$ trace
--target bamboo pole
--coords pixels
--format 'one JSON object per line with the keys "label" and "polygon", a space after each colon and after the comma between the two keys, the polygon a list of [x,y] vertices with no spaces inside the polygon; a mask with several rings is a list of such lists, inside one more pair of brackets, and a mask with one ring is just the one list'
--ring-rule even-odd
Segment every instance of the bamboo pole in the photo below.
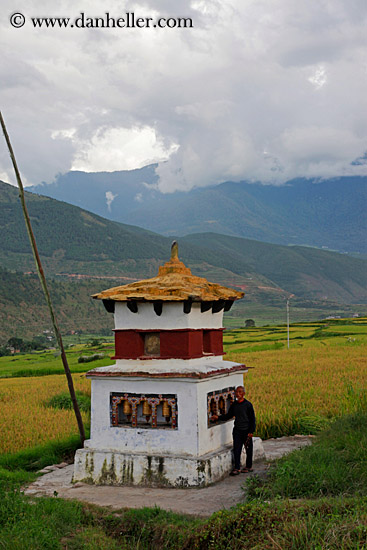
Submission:
{"label": "bamboo pole", "polygon": [[85,432],[82,418],[76,397],[72,378],[65,352],[62,339],[48,289],[45,276],[38,251],[26,205],[23,185],[9,137],[1,111],[0,112],[0,122],[7,145],[14,169],[20,193],[19,196],[20,198],[26,226],[39,277],[50,313],[51,318],[55,334],[61,354],[62,361],[66,376],[70,394],[80,434],[80,438],[83,445],[85,438]]}

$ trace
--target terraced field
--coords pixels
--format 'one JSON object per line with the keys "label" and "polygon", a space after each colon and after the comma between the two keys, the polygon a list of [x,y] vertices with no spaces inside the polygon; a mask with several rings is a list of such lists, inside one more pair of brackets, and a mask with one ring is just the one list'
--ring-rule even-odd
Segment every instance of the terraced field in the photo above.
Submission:
{"label": "terraced field", "polygon": [[353,320],[335,320],[319,323],[301,323],[290,326],[290,348],[287,349],[287,327],[268,327],[231,331],[225,334],[225,348],[229,359],[244,363],[251,368],[245,378],[245,384],[248,397],[254,404],[257,412],[258,423],[257,434],[264,438],[301,433],[316,433],[335,417],[355,411],[367,402],[367,318]]}
{"label": "terraced field", "polygon": [[[334,418],[358,410],[367,404],[367,318],[347,320],[334,320],[317,323],[303,323],[290,325],[290,349],[287,349],[287,332],[285,326],[276,326],[226,331],[224,341],[228,359],[242,362],[251,367],[245,377],[245,385],[248,398],[253,402],[257,415],[257,435],[263,438],[300,433],[316,433]],[[78,432],[72,411],[63,409],[53,409],[46,405],[51,397],[64,393],[67,387],[60,359],[57,353],[48,351],[0,358],[0,453],[14,452],[52,440],[60,440]],[[73,372],[76,388],[86,394],[90,394],[90,383],[81,373],[95,367],[110,364],[109,356],[113,354],[113,345],[109,343],[96,346],[78,344],[66,352]],[[104,351],[105,357],[89,363],[77,363],[80,355],[90,355]],[[85,422],[89,415],[84,414]]]}

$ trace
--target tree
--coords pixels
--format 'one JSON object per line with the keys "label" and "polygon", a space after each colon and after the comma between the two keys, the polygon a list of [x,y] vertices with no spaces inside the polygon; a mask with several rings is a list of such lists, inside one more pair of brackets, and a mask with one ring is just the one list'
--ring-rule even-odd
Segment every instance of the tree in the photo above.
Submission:
{"label": "tree", "polygon": [[8,339],[7,343],[8,347],[15,348],[13,349],[18,349],[22,351],[24,347],[25,343],[22,338],[12,337]]}
{"label": "tree", "polygon": [[0,346],[0,357],[9,355],[10,354],[9,349],[7,346]]}
{"label": "tree", "polygon": [[255,327],[255,321],[252,319],[247,319],[245,322],[245,328]]}
{"label": "tree", "polygon": [[101,341],[99,339],[93,338],[95,339],[90,340],[88,343],[89,346],[93,347],[97,347],[101,345]]}

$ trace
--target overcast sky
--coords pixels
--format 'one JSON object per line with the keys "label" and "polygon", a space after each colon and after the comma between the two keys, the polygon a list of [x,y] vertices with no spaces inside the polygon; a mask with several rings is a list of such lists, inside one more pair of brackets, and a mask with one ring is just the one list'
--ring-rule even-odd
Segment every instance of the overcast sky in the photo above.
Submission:
{"label": "overcast sky", "polygon": [[[367,149],[367,0],[147,0],[143,2],[100,0],[59,0],[54,8],[47,0],[2,0],[0,27],[1,66],[0,104],[26,184],[51,183],[56,174],[75,169],[90,171],[112,171],[140,167],[153,161],[167,159],[159,166],[160,188],[163,192],[241,179],[280,184],[296,176],[328,177],[349,174],[367,174],[367,164],[351,162],[364,156]],[[34,29],[30,17],[63,16],[73,19],[84,12],[86,17],[103,17],[107,11],[114,17],[125,17],[126,12],[134,12],[136,17],[192,17],[193,28],[94,29],[90,28]],[[0,144],[0,179],[15,183],[8,154],[3,140]],[[20,28],[11,27],[9,18],[15,11],[25,15],[25,25]]]}

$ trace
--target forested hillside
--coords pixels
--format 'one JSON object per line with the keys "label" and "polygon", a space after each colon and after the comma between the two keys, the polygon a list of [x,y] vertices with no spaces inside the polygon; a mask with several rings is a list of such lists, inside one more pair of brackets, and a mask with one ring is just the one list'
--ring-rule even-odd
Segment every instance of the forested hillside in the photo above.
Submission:
{"label": "forested hillside", "polygon": [[140,169],[128,171],[95,173],[71,172],[57,176],[55,183],[32,186],[30,190],[79,206],[109,219],[125,223],[131,223],[165,235],[181,235],[200,232],[215,232],[286,245],[291,244],[325,247],[333,250],[367,254],[367,177],[343,177],[326,180],[308,179],[296,179],[279,186],[245,182],[224,182],[219,185],[193,189],[187,192],[160,193],[157,188],[157,178],[154,164]]}
{"label": "forested hillside", "polygon": [[[260,286],[276,287],[300,297],[311,299],[326,299],[347,303],[367,302],[367,286],[366,261],[343,255],[308,247],[284,246],[212,233],[203,233],[180,238],[180,257],[189,265],[194,266],[197,272],[212,271],[214,279],[236,279],[239,286],[246,285],[245,280],[256,280]],[[156,275],[159,266],[169,257],[171,239],[136,227],[112,222],[74,206],[26,192],[29,212],[40,252],[50,275],[71,274],[122,276],[137,278]],[[16,188],[1,182],[0,187],[0,222],[2,238],[0,246],[0,255],[4,267],[25,272],[33,269],[33,261]]]}
{"label": "forested hillside", "polygon": [[[21,273],[13,273],[0,268],[0,345],[5,344],[10,337],[16,336],[26,339],[30,339],[45,330],[51,330],[52,326],[49,312],[37,274],[25,275]],[[60,327],[64,334],[70,331],[99,332],[111,330],[112,335],[113,317],[106,312],[101,302],[91,298],[91,294],[101,290],[106,283],[91,280],[74,282],[49,280],[48,285]],[[118,281],[110,280],[111,286],[118,285]]]}
{"label": "forested hillside", "polygon": [[[277,245],[212,233],[202,233],[179,238],[179,256],[195,273],[215,282],[245,290],[246,296],[230,313],[235,316],[248,317],[256,315],[263,321],[280,322],[283,318],[285,298],[294,293],[292,301],[298,320],[334,314],[351,314],[365,311],[356,304],[367,304],[367,262],[353,257],[307,247]],[[95,318],[96,306],[89,297],[93,292],[142,278],[156,276],[159,266],[169,259],[171,239],[139,228],[110,221],[74,206],[26,192],[28,208],[46,274],[51,281],[63,328],[88,330],[111,322],[101,309],[103,317]],[[36,269],[24,225],[17,189],[5,183],[0,183],[0,260],[7,272],[2,272],[0,292],[2,307],[2,325],[5,332],[12,330],[12,337],[19,328],[26,333],[32,325],[32,336],[47,319],[38,281],[33,276],[23,275]]]}

